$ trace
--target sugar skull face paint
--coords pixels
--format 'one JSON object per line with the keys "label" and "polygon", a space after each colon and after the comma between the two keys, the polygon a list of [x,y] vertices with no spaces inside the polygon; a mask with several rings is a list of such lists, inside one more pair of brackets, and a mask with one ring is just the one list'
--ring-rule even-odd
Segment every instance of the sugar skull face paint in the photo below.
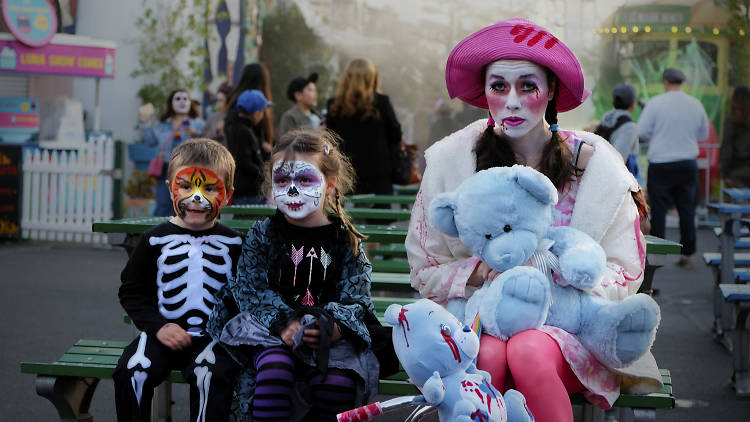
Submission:
{"label": "sugar skull face paint", "polygon": [[279,210],[292,219],[302,219],[308,216],[320,208],[325,188],[325,177],[315,165],[305,161],[296,160],[287,162],[278,161],[274,163],[272,175],[272,185],[273,195]]}
{"label": "sugar skull face paint", "polygon": [[191,105],[191,101],[189,95],[185,92],[180,91],[175,93],[172,99],[172,107],[175,112],[181,114],[186,114],[189,112]]}
{"label": "sugar skull face paint", "polygon": [[224,183],[213,171],[200,167],[187,167],[178,171],[171,184],[171,190],[175,212],[188,224],[200,224],[213,221],[217,217],[226,197],[227,193]]}
{"label": "sugar skull face paint", "polygon": [[540,124],[544,117],[547,105],[553,94],[549,92],[549,85],[545,69],[535,63],[523,60],[500,60],[490,64],[486,69],[485,82],[485,91],[490,113],[495,121],[506,135],[512,138],[520,137],[526,134],[533,128]]}

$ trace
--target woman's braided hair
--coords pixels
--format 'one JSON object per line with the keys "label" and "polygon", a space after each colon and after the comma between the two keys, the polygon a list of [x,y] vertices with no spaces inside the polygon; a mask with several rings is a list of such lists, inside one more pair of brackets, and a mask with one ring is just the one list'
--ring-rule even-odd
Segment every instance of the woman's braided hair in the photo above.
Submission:
{"label": "woman's braided hair", "polygon": [[[550,179],[558,190],[575,177],[577,170],[573,164],[573,156],[558,131],[554,131],[550,141],[546,145],[543,151],[539,171]],[[476,156],[476,172],[493,167],[510,166],[518,163],[508,138],[504,133],[496,134],[493,127],[487,127],[474,149]],[[557,92],[548,103],[545,113],[545,119],[548,124],[557,124],[557,115],[556,104]],[[558,84],[557,77],[546,68],[549,85],[555,91]]]}
{"label": "woman's braided hair", "polygon": [[353,189],[355,178],[355,173],[348,157],[339,150],[340,138],[333,132],[326,130],[298,129],[284,134],[274,146],[272,156],[267,166],[264,190],[270,193],[273,163],[280,160],[284,162],[295,160],[295,153],[307,153],[314,154],[318,159],[318,167],[328,181],[332,178],[336,179],[334,193],[325,197],[325,206],[327,211],[335,213],[341,220],[348,234],[353,253],[357,254],[360,240],[367,237],[359,233],[352,223],[351,218],[344,212],[343,197]]}

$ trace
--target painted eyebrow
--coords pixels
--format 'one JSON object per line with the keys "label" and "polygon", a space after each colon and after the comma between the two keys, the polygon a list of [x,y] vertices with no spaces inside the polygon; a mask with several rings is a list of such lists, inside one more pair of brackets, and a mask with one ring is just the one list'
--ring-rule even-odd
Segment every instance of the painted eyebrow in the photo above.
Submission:
{"label": "painted eyebrow", "polygon": [[[495,78],[503,80],[505,80],[505,78],[503,76],[494,74],[490,74],[490,78]],[[535,77],[538,75],[532,74],[523,74],[525,75],[520,75],[519,78],[528,78]]]}

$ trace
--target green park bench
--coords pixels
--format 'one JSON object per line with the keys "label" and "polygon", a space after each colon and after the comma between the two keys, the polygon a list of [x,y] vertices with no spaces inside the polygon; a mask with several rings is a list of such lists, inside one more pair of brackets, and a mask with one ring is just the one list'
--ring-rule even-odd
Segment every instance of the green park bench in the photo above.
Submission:
{"label": "green park bench", "polygon": [[[364,220],[366,219],[373,220],[400,221],[409,220],[411,214],[409,210],[403,209],[356,208],[347,208],[346,211],[353,220]],[[268,205],[234,205],[222,207],[222,217],[229,214],[239,216],[250,216],[260,218],[272,215],[276,212],[276,207]]]}
{"label": "green park bench", "polygon": [[394,186],[394,194],[397,195],[411,195],[413,196],[417,194],[419,190],[419,186],[417,185],[398,185]]}
{"label": "green park bench", "polygon": [[390,195],[368,194],[360,194],[358,195],[352,195],[345,198],[345,203],[356,205],[366,204],[367,205],[396,205],[402,208],[405,207],[411,207],[415,200],[415,195]]}
{"label": "green park bench", "polygon": [[[106,340],[82,340],[78,341],[55,362],[21,362],[21,372],[36,375],[36,390],[39,395],[46,398],[55,406],[62,421],[93,422],[93,417],[89,412],[91,401],[101,379],[111,379],[119,357],[130,341]],[[672,394],[671,376],[668,370],[660,369],[664,386],[661,391],[645,395],[621,394],[613,406],[624,411],[632,411],[636,421],[654,420],[656,410],[674,407],[675,398]],[[397,396],[419,394],[418,388],[408,382],[406,373],[402,371],[379,381],[379,394]],[[374,297],[373,301],[380,319],[386,307],[392,303],[407,304],[417,299],[413,298],[396,298]],[[602,411],[588,403],[580,393],[571,397],[572,404],[581,405],[589,418],[596,414],[603,415]],[[184,383],[185,379],[180,371],[172,371],[166,381],[173,383]]]}
{"label": "green park bench", "polygon": [[[99,380],[111,378],[118,359],[128,341],[96,340],[79,340],[56,362],[21,362],[21,372],[37,375],[36,384],[37,393],[51,401],[63,421],[93,421],[88,409]],[[396,257],[401,259],[373,259],[372,290],[372,299],[381,320],[383,311],[391,303],[406,304],[417,299],[416,294],[410,283],[408,263],[403,259],[405,255],[404,241],[408,230],[404,227],[358,224],[357,229],[368,236],[367,242],[377,242],[378,246],[369,253],[376,257]],[[662,370],[664,385],[662,391],[646,395],[622,394],[614,406],[633,412],[637,420],[653,420],[656,409],[670,408],[674,406],[669,370]],[[165,217],[144,217],[93,223],[93,232],[126,234],[126,245],[134,246],[138,235],[168,219]],[[402,372],[379,381],[379,390],[381,394],[398,396],[418,394],[418,390],[406,381],[406,375]],[[346,208],[348,213],[358,219],[382,219],[402,220],[407,218],[402,210],[367,209]],[[679,244],[648,236],[647,253],[652,254],[679,254]],[[224,213],[251,215],[261,218],[276,211],[273,207],[225,207]],[[571,397],[572,404],[583,405],[588,421],[595,415],[602,419],[601,411],[587,403],[581,394]],[[251,227],[253,220],[227,219],[219,222],[244,233]],[[173,371],[166,381],[184,384],[184,379],[179,371]],[[394,255],[388,255],[379,251],[393,250]]]}

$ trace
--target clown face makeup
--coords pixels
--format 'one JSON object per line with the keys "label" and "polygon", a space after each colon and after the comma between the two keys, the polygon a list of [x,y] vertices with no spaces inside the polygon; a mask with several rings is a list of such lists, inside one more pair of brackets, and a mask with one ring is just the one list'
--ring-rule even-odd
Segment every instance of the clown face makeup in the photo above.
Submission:
{"label": "clown face makeup", "polygon": [[286,162],[278,161],[274,163],[272,175],[272,185],[273,195],[279,210],[288,217],[294,220],[301,220],[322,209],[325,189],[325,177],[315,165],[300,159]]}
{"label": "clown face makeup", "polygon": [[189,228],[196,230],[208,228],[218,216],[220,209],[224,204],[227,194],[223,181],[211,170],[205,168],[192,166],[179,169],[170,185],[174,209],[177,214]]}
{"label": "clown face makeup", "polygon": [[189,95],[185,92],[179,91],[173,96],[172,101],[172,107],[176,114],[187,114],[190,110],[191,105],[191,101]]}
{"label": "clown face makeup", "polygon": [[532,129],[540,125],[543,120],[547,105],[553,94],[549,92],[549,85],[545,69],[534,63],[523,60],[500,60],[490,64],[486,69],[485,90],[490,113],[495,121],[506,135],[512,138],[522,137]]}

